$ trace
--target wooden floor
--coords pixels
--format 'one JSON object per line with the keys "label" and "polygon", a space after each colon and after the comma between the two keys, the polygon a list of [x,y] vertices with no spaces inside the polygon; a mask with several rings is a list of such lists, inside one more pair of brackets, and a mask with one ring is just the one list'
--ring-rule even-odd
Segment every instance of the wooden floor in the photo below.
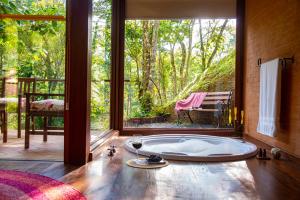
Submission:
{"label": "wooden floor", "polygon": [[48,141],[43,143],[43,136],[39,135],[30,135],[30,149],[24,149],[24,134],[22,134],[22,138],[17,138],[17,132],[10,131],[8,135],[8,142],[6,143],[0,142],[0,159],[25,160],[44,160],[59,161],[63,161],[64,140],[64,136],[48,136]]}
{"label": "wooden floor", "polygon": [[[0,137],[0,159],[7,160],[32,160],[59,161],[63,161],[64,147],[64,136],[58,136],[52,135],[48,136],[48,141],[43,143],[43,136],[39,135],[30,135],[30,149],[24,149],[24,131],[22,134],[22,138],[17,138],[17,130],[9,130],[8,135],[8,143],[3,143]],[[99,131],[93,131],[91,135],[91,141],[96,140],[103,133]]]}
{"label": "wooden floor", "polygon": [[[244,161],[220,163],[170,162],[169,166],[159,169],[137,169],[126,166],[126,161],[135,156],[122,148],[124,138],[115,138],[99,149],[99,155],[91,162],[84,166],[78,168],[65,165],[61,162],[35,162],[14,161],[6,162],[0,161],[0,169],[12,169],[32,172],[41,174],[55,178],[70,184],[85,194],[90,199],[134,200],[145,199],[237,199],[265,199],[269,200],[280,199],[299,199],[300,195],[300,167],[299,163],[286,160],[259,161],[254,158]],[[107,146],[114,143],[118,147],[116,155],[111,159],[107,156]]]}

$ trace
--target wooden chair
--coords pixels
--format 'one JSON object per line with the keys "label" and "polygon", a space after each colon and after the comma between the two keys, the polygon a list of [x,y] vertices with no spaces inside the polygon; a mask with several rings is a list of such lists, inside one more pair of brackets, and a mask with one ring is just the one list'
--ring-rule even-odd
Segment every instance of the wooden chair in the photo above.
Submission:
{"label": "wooden chair", "polygon": [[[58,131],[64,129],[64,127],[55,127],[48,124],[50,118],[57,117],[64,118],[64,94],[39,93],[26,93],[26,108],[25,129],[25,149],[29,148],[30,142],[30,135],[43,135],[43,141],[46,142],[48,135],[62,135],[65,133],[62,131]],[[34,123],[34,117],[43,117],[43,130],[35,130]],[[50,82],[65,82],[62,80],[44,80]],[[32,124],[29,124],[31,120]],[[30,127],[32,127],[31,129],[30,131]],[[50,92],[52,91],[47,91]]]}
{"label": "wooden chair", "polygon": [[[224,114],[229,110],[231,104],[232,92],[233,91],[226,91],[222,92],[208,92],[203,102],[200,107],[196,108],[190,108],[182,110],[180,111],[184,111],[187,115],[192,124],[193,122],[193,121],[190,115],[190,112],[194,111],[199,112],[212,112],[216,114],[217,123],[217,127],[219,127],[223,118]],[[180,119],[179,112],[178,114],[178,119]]]}
{"label": "wooden chair", "polygon": [[0,110],[1,126],[1,130],[3,134],[3,142],[7,142],[7,107],[8,103],[12,103],[16,104],[17,109],[16,111],[18,118],[18,130],[17,134],[18,138],[21,138],[21,115],[25,110],[25,93],[31,92],[35,92],[36,88],[36,79],[34,78],[18,78],[17,82],[17,97],[6,97],[6,93],[5,95],[6,89],[6,84],[13,84],[15,85],[16,83],[10,83],[8,82],[8,78],[4,77],[2,77],[0,81]]}
{"label": "wooden chair", "polygon": [[[21,138],[21,121],[22,113],[25,112],[25,102],[26,98],[25,94],[28,93],[35,93],[36,91],[36,78],[18,78],[18,102],[17,106],[18,122],[18,138]],[[34,120],[34,118],[31,119]]]}

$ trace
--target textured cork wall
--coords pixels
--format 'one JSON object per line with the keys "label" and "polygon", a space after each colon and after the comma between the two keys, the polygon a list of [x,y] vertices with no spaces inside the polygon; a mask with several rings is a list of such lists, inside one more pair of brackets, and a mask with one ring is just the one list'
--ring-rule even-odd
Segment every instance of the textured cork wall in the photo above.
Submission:
{"label": "textured cork wall", "polygon": [[[300,157],[300,0],[263,0],[259,1],[255,0],[246,0],[245,49],[244,89],[245,125],[245,133],[268,144],[278,147],[291,154]],[[288,70],[284,71],[285,80],[284,78],[281,120],[281,129],[278,133],[277,137],[273,138],[259,134],[256,131],[258,120],[259,94],[259,68],[256,67],[258,57],[265,61],[278,57],[291,56],[295,56],[295,63],[288,66]]]}

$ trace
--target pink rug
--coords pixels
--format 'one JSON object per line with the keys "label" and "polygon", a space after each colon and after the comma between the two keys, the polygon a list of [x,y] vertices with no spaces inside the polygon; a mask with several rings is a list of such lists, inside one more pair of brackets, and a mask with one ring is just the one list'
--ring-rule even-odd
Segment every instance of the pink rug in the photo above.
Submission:
{"label": "pink rug", "polygon": [[4,170],[0,170],[0,200],[31,200],[29,199],[36,200],[84,200],[86,199],[80,192],[68,185],[56,180],[43,176],[24,172],[16,171]]}

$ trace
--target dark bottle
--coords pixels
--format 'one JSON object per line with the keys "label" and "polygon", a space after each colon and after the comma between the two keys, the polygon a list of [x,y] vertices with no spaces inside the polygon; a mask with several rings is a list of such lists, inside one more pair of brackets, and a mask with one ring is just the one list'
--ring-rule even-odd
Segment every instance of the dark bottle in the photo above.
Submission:
{"label": "dark bottle", "polygon": [[260,159],[263,155],[262,149],[260,148],[259,147],[258,157],[260,157]]}
{"label": "dark bottle", "polygon": [[263,158],[267,158],[266,151],[266,149],[263,149],[263,153],[262,156]]}

